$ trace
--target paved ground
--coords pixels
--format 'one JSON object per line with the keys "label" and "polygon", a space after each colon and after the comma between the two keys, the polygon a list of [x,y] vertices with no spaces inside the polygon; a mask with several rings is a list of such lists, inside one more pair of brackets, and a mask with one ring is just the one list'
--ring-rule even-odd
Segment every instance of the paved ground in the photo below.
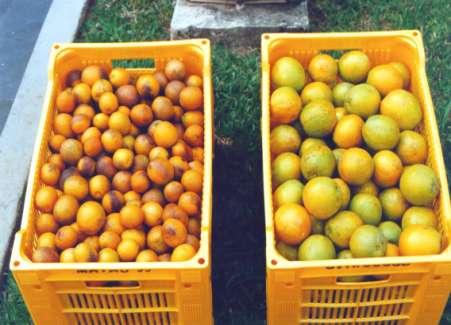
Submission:
{"label": "paved ground", "polygon": [[15,96],[27,63],[52,0],[0,0],[0,131],[2,130]]}

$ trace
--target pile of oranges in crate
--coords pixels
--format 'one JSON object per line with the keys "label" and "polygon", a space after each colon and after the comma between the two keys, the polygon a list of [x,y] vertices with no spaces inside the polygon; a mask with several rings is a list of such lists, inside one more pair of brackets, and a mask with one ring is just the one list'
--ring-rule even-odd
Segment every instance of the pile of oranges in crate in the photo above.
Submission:
{"label": "pile of oranges in crate", "polygon": [[410,83],[410,71],[402,62],[374,65],[363,51],[354,50],[343,53],[338,60],[325,53],[316,54],[310,61],[306,70],[295,57],[281,57],[271,65],[271,83],[270,112],[271,124],[270,143],[276,247],[280,254],[289,260],[307,261],[340,258],[427,255],[441,253],[441,235],[438,229],[438,218],[433,209],[433,205],[439,193],[439,182],[435,173],[426,163],[428,152],[426,138],[420,133],[423,114],[419,101],[409,89]]}
{"label": "pile of oranges in crate", "polygon": [[65,88],[57,94],[52,132],[48,144],[50,151],[47,161],[40,167],[40,180],[42,185],[34,197],[34,204],[37,211],[35,219],[35,231],[39,237],[31,259],[35,262],[135,262],[178,261],[190,260],[196,253],[200,244],[204,149],[203,80],[199,75],[187,75],[185,64],[174,58],[166,63],[164,70],[132,76],[125,68],[114,68],[108,73],[105,68],[95,65],[72,71],[67,75]]}

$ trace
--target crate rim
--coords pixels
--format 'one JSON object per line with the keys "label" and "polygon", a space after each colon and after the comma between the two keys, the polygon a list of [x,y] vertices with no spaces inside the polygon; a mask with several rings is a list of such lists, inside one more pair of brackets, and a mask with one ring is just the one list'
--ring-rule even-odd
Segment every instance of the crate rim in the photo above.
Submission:
{"label": "crate rim", "polygon": [[[9,268],[11,272],[34,271],[59,271],[96,270],[100,271],[119,270],[138,270],[149,269],[162,270],[166,269],[195,270],[204,270],[210,268],[211,258],[210,238],[212,213],[212,177],[204,177],[203,193],[209,193],[207,197],[203,195],[202,200],[200,247],[196,254],[190,260],[177,262],[144,262],[92,263],[34,263],[24,253],[21,248],[24,235],[30,221],[28,215],[31,205],[31,191],[33,184],[33,173],[30,172],[26,184],[26,190],[20,224],[20,228],[12,238],[13,242],[10,258]],[[214,103],[211,70],[211,41],[207,38],[197,38],[169,41],[155,41],[104,43],[53,43],[50,49],[48,69],[48,76],[46,92],[41,108],[41,115],[38,124],[38,131],[34,142],[32,159],[30,163],[30,171],[37,165],[38,159],[39,143],[38,139],[42,136],[42,132],[45,121],[46,111],[50,104],[50,95],[54,86],[54,68],[57,56],[70,49],[90,49],[94,48],[110,49],[119,48],[123,49],[141,47],[147,48],[170,47],[175,47],[183,45],[196,46],[202,51],[204,56],[203,63],[204,69],[203,74],[204,86],[204,107],[209,107],[205,122],[204,129],[213,131],[213,119]],[[212,175],[213,146],[212,137],[210,131],[206,131],[204,145],[205,156],[204,171],[207,175]],[[135,57],[131,53],[130,58]]]}
{"label": "crate rim", "polygon": [[[275,247],[275,236],[273,228],[273,211],[272,200],[270,186],[270,168],[266,165],[270,164],[269,139],[269,132],[262,132],[263,179],[264,193],[266,252],[266,266],[268,270],[291,270],[309,268],[330,268],[376,266],[380,265],[393,266],[407,266],[411,264],[434,263],[449,263],[451,259],[451,238],[449,238],[448,246],[439,254],[422,256],[409,256],[387,257],[322,260],[314,261],[288,261],[279,254]],[[397,30],[395,31],[342,32],[320,33],[265,33],[261,35],[261,66],[262,72],[261,87],[261,95],[262,113],[261,126],[264,130],[270,128],[270,119],[266,107],[269,103],[269,92],[264,90],[270,87],[269,75],[270,71],[268,50],[271,43],[280,39],[302,40],[317,39],[328,39],[337,37],[351,39],[366,37],[374,38],[403,37],[413,43],[418,50],[418,57],[422,75],[426,76],[425,67],[425,57],[422,33],[418,30]],[[447,219],[451,218],[451,209],[446,170],[444,166],[443,155],[441,147],[433,149],[439,158],[440,167],[438,173],[442,198],[445,208],[442,214],[447,216]],[[426,82],[425,106],[429,106],[435,111],[428,85]],[[433,117],[435,123],[435,113]],[[438,137],[438,133],[433,136]]]}

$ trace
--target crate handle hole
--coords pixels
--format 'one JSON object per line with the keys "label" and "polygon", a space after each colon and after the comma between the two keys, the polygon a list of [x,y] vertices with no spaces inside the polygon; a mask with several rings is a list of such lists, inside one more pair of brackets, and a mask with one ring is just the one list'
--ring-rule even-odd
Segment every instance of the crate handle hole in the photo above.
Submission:
{"label": "crate handle hole", "polygon": [[272,266],[273,265],[277,265],[277,260],[273,259],[271,261]]}
{"label": "crate handle hole", "polygon": [[386,282],[390,280],[390,275],[386,274],[381,274],[383,275],[370,275],[364,276],[360,279],[356,279],[355,281],[350,281],[350,277],[352,277],[356,275],[342,276],[336,278],[336,283],[339,284],[351,284],[356,283],[354,284],[373,282]]}
{"label": "crate handle hole", "polygon": [[138,281],[86,281],[85,283],[88,288],[138,288],[140,285]]}
{"label": "crate handle hole", "polygon": [[199,258],[198,261],[198,263],[202,265],[203,264],[205,263],[205,259],[203,258]]}
{"label": "crate handle hole", "polygon": [[111,60],[112,67],[115,68],[122,68],[141,69],[148,69],[155,68],[155,60],[152,58],[144,58],[136,59],[130,58],[132,59],[115,59]]}

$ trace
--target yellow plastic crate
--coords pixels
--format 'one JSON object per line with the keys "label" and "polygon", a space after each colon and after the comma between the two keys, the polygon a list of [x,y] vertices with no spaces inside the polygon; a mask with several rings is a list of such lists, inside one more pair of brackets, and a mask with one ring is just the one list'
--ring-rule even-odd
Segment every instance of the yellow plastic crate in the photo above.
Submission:
{"label": "yellow plastic crate", "polygon": [[[195,325],[212,324],[211,259],[211,231],[213,128],[213,96],[211,74],[210,43],[208,39],[162,42],[85,44],[54,44],[50,57],[48,86],[43,108],[29,176],[21,227],[15,236],[10,267],[35,324],[106,324]],[[35,211],[33,199],[40,186],[39,171],[49,152],[47,144],[51,132],[53,117],[55,112],[54,105],[56,95],[64,86],[65,77],[70,70],[82,68],[90,64],[97,64],[111,70],[113,60],[152,59],[155,67],[151,69],[128,69],[132,76],[157,69],[162,70],[166,62],[174,57],[186,63],[187,72],[203,76],[205,132],[204,151],[204,175],[200,249],[194,258],[185,262],[119,263],[32,263],[30,257],[37,238],[34,229]],[[114,287],[90,286],[94,281],[130,281],[128,286],[120,285]]]}
{"label": "yellow plastic crate", "polygon": [[[269,325],[314,324],[438,324],[448,298],[451,287],[451,212],[447,178],[433,105],[426,76],[424,48],[420,32],[415,30],[405,31],[348,33],[272,34],[263,34],[262,39],[262,139],[265,205],[267,281],[267,319]],[[288,261],[279,255],[275,248],[271,183],[270,132],[270,67],[281,56],[293,56],[306,67],[313,56],[321,51],[344,50],[359,49],[366,53],[374,65],[394,61],[400,61],[407,65],[411,72],[411,90],[418,98],[423,109],[424,119],[419,130],[426,138],[429,148],[427,164],[433,168],[439,177],[441,193],[433,206],[439,217],[444,250],[441,254],[431,256],[366,258],[347,260],[310,261],[306,262]],[[387,275],[386,279],[369,282],[344,283],[336,278],[344,275]]]}

